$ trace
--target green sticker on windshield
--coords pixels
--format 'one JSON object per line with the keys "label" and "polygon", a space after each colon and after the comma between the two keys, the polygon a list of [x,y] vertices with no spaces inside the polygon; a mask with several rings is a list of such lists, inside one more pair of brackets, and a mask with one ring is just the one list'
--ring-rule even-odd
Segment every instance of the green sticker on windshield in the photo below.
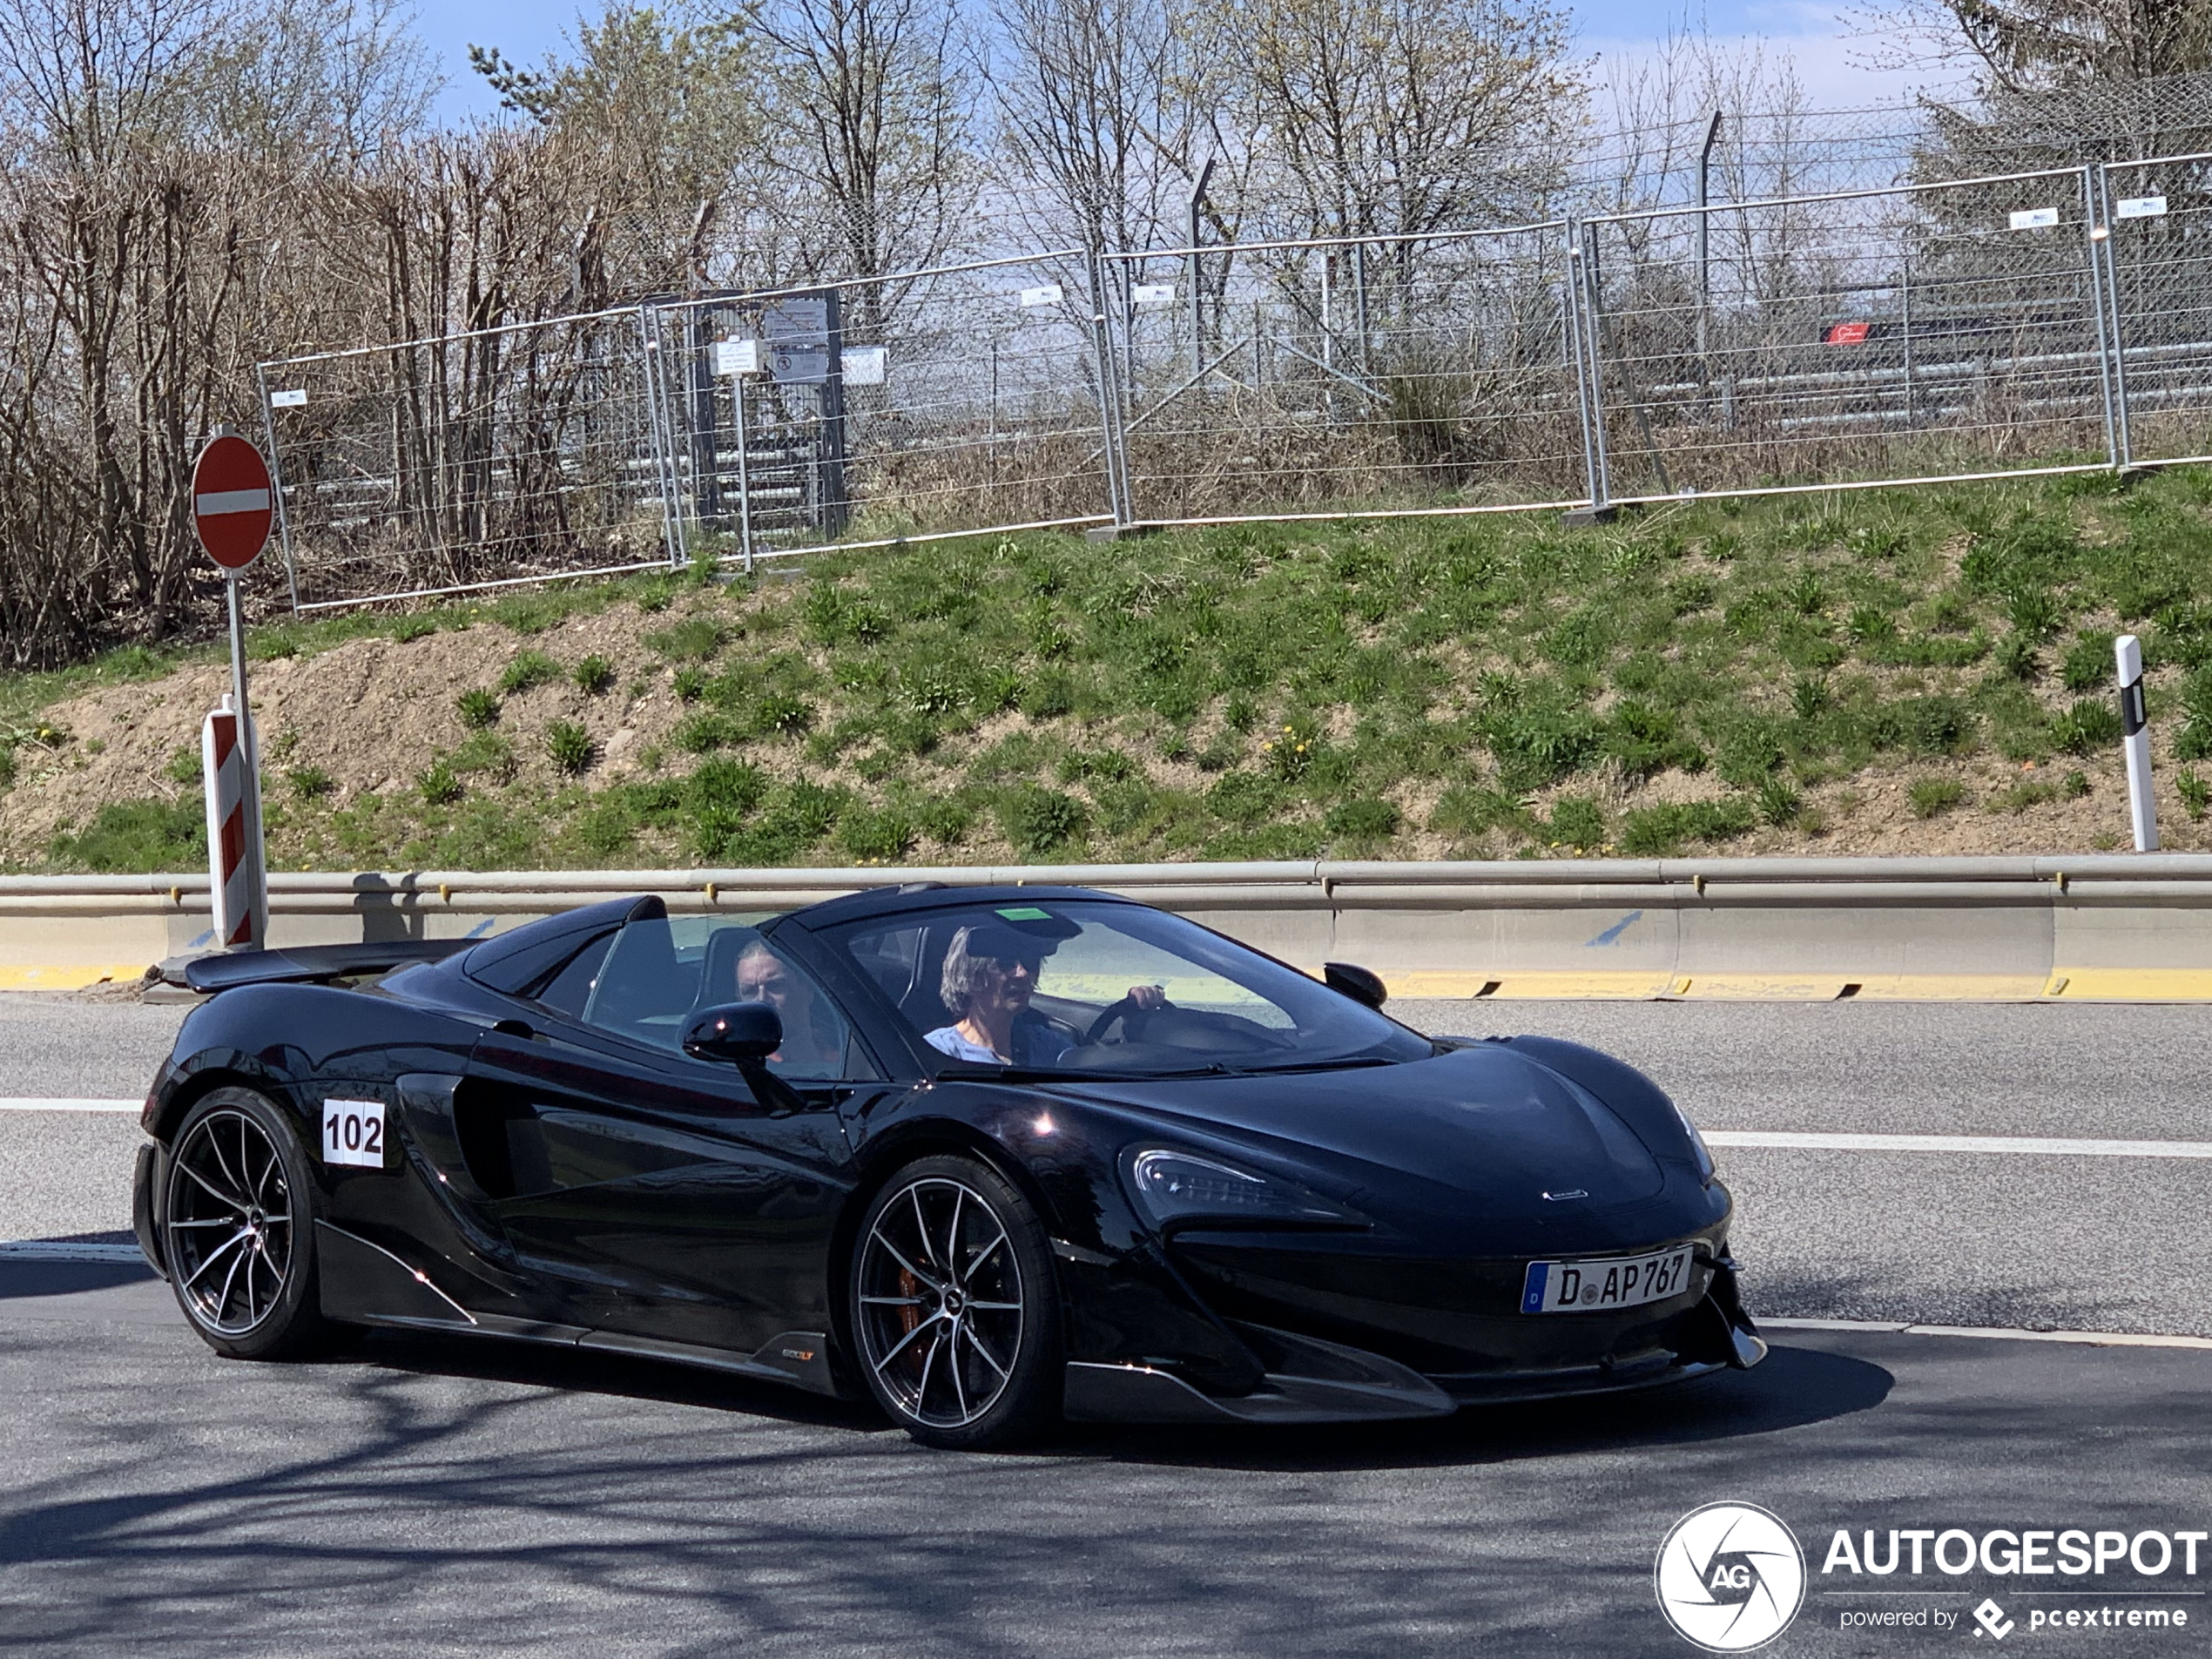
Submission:
{"label": "green sticker on windshield", "polygon": [[1006,920],[1017,921],[1051,921],[1050,914],[1043,909],[1034,907],[1001,907],[996,913]]}

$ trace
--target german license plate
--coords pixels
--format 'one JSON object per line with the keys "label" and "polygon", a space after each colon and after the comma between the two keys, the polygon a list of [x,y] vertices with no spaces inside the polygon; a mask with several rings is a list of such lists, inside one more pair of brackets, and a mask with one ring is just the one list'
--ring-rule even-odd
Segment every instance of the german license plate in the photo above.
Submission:
{"label": "german license plate", "polygon": [[1687,1282],[1692,1254],[1691,1246],[1684,1245],[1646,1256],[1566,1261],[1533,1261],[1527,1269],[1521,1307],[1524,1313],[1602,1311],[1629,1307],[1662,1299],[1681,1292]]}

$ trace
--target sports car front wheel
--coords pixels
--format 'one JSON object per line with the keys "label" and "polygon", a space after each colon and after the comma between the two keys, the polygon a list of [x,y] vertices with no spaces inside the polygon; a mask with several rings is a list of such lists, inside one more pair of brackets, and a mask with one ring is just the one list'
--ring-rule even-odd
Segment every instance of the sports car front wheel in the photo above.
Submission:
{"label": "sports car front wheel", "polygon": [[226,1357],[266,1359],[295,1357],[320,1346],[327,1332],[316,1295],[314,1226],[315,1188],[300,1139],[276,1106],[252,1089],[227,1087],[213,1090],[191,1108],[172,1143],[162,1244],[177,1299],[192,1325],[212,1349]]}
{"label": "sports car front wheel", "polygon": [[903,1168],[878,1194],[865,1214],[851,1273],[849,1314],[867,1385],[880,1405],[917,1440],[942,1448],[977,1448],[1007,1444],[1039,1432],[1056,1419],[1060,1384],[1059,1311],[1046,1231],[1023,1196],[995,1170],[968,1158],[939,1155]]}

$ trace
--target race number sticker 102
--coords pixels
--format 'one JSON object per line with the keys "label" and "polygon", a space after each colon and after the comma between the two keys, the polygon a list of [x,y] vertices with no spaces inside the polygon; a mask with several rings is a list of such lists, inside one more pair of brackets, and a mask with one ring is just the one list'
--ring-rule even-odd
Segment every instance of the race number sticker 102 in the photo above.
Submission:
{"label": "race number sticker 102", "polygon": [[380,1101],[330,1098],[324,1101],[320,1150],[324,1163],[381,1169],[385,1166],[385,1105]]}

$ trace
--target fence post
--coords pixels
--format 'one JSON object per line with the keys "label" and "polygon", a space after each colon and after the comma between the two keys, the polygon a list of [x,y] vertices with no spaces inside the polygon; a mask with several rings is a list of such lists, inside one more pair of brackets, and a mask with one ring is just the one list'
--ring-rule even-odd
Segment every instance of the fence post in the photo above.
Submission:
{"label": "fence post", "polygon": [[661,373],[659,329],[657,311],[651,302],[643,302],[636,308],[641,343],[641,366],[651,458],[661,504],[664,544],[671,570],[679,570],[684,563],[684,543],[678,490],[671,456],[672,435],[666,407],[664,378]]}
{"label": "fence post", "polygon": [[2123,471],[2134,466],[2125,359],[2124,317],[2114,251],[2115,226],[2107,163],[2099,163],[2095,168],[2095,225],[2093,230],[2093,250],[2101,278],[2101,301],[2109,314],[2110,383],[2113,411],[2114,466]]}
{"label": "fence post", "polygon": [[300,606],[296,564],[289,529],[280,451],[273,420],[265,364],[257,362],[254,372],[272,477],[273,495],[282,554],[286,568],[291,609],[296,617]]}
{"label": "fence post", "polygon": [[2100,375],[2100,386],[2109,465],[2116,470],[2121,464],[2108,329],[2108,314],[2105,300],[2101,244],[2108,239],[2108,225],[2105,222],[2094,167],[2085,165],[2080,171],[2080,180],[2085,219],[2085,261],[2088,276]]}
{"label": "fence post", "polygon": [[1596,361],[1595,292],[1588,277],[1591,260],[1588,226],[1572,218],[1566,222],[1565,314],[1571,368],[1575,381],[1582,438],[1588,505],[1563,515],[1568,524],[1588,524],[1609,522],[1617,513],[1609,502],[1602,388]]}
{"label": "fence post", "polygon": [[1121,396],[1115,368],[1115,348],[1111,336],[1108,291],[1100,250],[1089,251],[1086,262],[1091,327],[1099,396],[1103,455],[1109,509],[1116,531],[1130,524],[1134,520],[1128,492],[1127,463],[1120,413]]}

